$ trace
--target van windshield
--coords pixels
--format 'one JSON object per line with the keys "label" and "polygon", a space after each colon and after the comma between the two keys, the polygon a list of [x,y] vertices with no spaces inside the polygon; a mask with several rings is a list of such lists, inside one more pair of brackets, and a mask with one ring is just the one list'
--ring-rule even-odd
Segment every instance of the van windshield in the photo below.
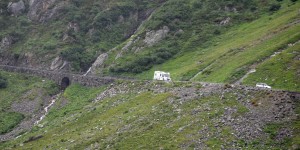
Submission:
{"label": "van windshield", "polygon": [[170,77],[170,75],[169,74],[165,74],[162,76],[166,77]]}

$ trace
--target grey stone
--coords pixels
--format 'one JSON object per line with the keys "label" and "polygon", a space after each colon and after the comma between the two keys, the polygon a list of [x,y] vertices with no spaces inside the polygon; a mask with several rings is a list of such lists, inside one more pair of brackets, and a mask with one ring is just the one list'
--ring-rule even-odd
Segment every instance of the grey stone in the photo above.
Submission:
{"label": "grey stone", "polygon": [[97,69],[99,72],[101,67],[102,69],[104,66],[105,61],[108,59],[108,54],[106,53],[104,53],[100,55],[92,65],[91,70],[90,70],[92,74],[96,74]]}
{"label": "grey stone", "polygon": [[156,31],[150,31],[146,33],[146,37],[145,37],[144,41],[148,46],[152,46],[153,45],[167,36],[167,35],[170,30],[167,26],[165,26],[161,29]]}
{"label": "grey stone", "polygon": [[60,70],[64,68],[68,63],[68,62],[63,60],[61,57],[57,56],[52,62],[50,68],[50,70]]}
{"label": "grey stone", "polygon": [[9,3],[7,9],[8,7],[8,11],[12,14],[16,16],[22,14],[25,10],[25,5],[23,1],[23,0],[18,1],[20,2],[14,2],[16,3],[11,2]]}
{"label": "grey stone", "polygon": [[11,46],[13,42],[13,38],[11,36],[7,36],[5,37],[1,40],[0,47],[0,52],[10,48],[10,46]]}
{"label": "grey stone", "polygon": [[66,1],[59,1],[59,2],[56,0],[30,0],[29,3],[29,10],[27,15],[30,20],[35,21],[42,22],[46,22],[54,17],[58,15],[58,11],[62,9],[64,6],[68,4],[68,2]]}

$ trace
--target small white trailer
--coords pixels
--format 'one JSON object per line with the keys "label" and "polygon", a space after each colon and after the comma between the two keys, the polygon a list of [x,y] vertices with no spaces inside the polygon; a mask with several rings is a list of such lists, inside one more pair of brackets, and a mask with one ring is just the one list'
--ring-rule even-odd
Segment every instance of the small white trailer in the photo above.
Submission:
{"label": "small white trailer", "polygon": [[154,80],[167,81],[171,81],[170,73],[168,72],[159,71],[155,71],[154,74],[154,79],[153,77]]}

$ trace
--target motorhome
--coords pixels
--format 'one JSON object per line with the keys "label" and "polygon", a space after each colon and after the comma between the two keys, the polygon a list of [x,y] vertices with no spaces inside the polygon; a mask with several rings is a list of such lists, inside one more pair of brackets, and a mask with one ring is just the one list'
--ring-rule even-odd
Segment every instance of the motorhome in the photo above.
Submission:
{"label": "motorhome", "polygon": [[155,71],[154,74],[154,79],[153,77],[154,80],[167,81],[171,81],[170,73],[168,72],[159,71]]}

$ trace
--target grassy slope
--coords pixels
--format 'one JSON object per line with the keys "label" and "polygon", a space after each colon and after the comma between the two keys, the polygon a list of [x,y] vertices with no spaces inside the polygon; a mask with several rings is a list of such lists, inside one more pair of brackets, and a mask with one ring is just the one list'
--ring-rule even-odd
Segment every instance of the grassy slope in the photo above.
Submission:
{"label": "grassy slope", "polygon": [[[238,110],[232,115],[236,117],[250,111],[246,107],[236,100],[236,97],[231,93],[227,93],[224,99],[220,100],[220,95],[213,95],[205,98],[190,100],[182,103],[174,97],[171,93],[155,94],[151,92],[147,92],[138,94],[120,94],[96,103],[91,103],[90,98],[95,97],[99,92],[103,91],[103,87],[97,88],[87,88],[76,85],[72,85],[65,92],[54,108],[43,122],[44,128],[35,127],[31,132],[15,140],[6,143],[0,144],[0,148],[29,149],[62,149],[66,148],[71,149],[83,149],[89,147],[92,149],[156,149],[160,148],[167,149],[179,149],[183,147],[190,148],[196,146],[194,140],[205,139],[204,144],[209,148],[216,149],[220,149],[222,145],[228,148],[232,147],[231,142],[236,141],[236,145],[253,149],[267,149],[282,146],[290,145],[290,143],[276,143],[284,145],[275,145],[271,136],[259,143],[260,139],[256,139],[246,145],[243,141],[232,135],[232,129],[227,126],[221,126],[220,130],[216,131],[214,125],[217,118],[224,114],[224,110],[230,108],[235,108]],[[280,126],[277,124],[275,129],[266,128],[266,132],[276,133]],[[208,135],[196,134],[207,126],[208,128]],[[43,135],[40,139],[19,145],[33,137],[37,137]],[[68,104],[63,107],[61,103],[68,99]],[[170,99],[175,100],[170,103]],[[193,112],[198,110],[198,114]]]}
{"label": "grassy slope", "polygon": [[185,53],[175,59],[169,61],[162,65],[157,66],[150,70],[138,75],[139,78],[147,79],[151,79],[154,70],[163,70],[171,72],[172,76],[174,80],[187,79],[191,78],[198,72],[202,70],[211,64],[212,64],[207,71],[195,77],[193,80],[198,81],[225,82],[229,82],[235,79],[234,74],[238,72],[240,68],[247,68],[247,67],[263,58],[267,57],[271,55],[280,48],[294,41],[299,39],[299,32],[300,27],[299,24],[288,26],[287,25],[292,22],[299,19],[298,13],[299,3],[291,6],[284,5],[281,10],[271,15],[266,14],[259,19],[250,23],[246,23],[235,27],[228,32],[220,36],[213,39],[210,45],[205,48],[200,48],[195,51]]}
{"label": "grassy slope", "polygon": [[298,43],[294,46],[290,47],[286,49],[281,53],[257,66],[257,71],[254,73],[249,75],[249,76],[244,82],[244,84],[254,85],[259,82],[264,82],[270,85],[275,88],[281,89],[285,89],[291,91],[296,91],[300,92],[300,82],[299,78],[300,68],[300,59],[299,61],[300,55],[300,44]]}
{"label": "grassy slope", "polygon": [[[8,79],[8,87],[4,89],[0,89],[0,117],[0,133],[5,133],[15,127],[25,116],[17,112],[13,112],[11,109],[11,105],[15,102],[20,102],[25,100],[32,100],[39,96],[36,95],[43,94],[50,95],[56,93],[57,89],[53,83],[54,82],[48,81],[42,82],[42,79],[40,78],[29,76],[11,73],[0,71],[1,75]],[[32,93],[29,95],[25,94],[29,91]],[[40,99],[40,103],[44,102],[42,101],[44,100]]]}
{"label": "grassy slope", "polygon": [[[205,42],[210,43],[212,38],[227,31],[234,25],[239,25],[244,22],[255,19],[263,13],[265,13],[266,9],[272,1],[272,0],[265,3],[256,0],[244,2],[240,1],[221,1],[217,3],[209,1],[199,1],[189,0],[185,1],[181,0],[169,0],[155,12],[149,21],[145,22],[141,31],[135,35],[143,39],[146,33],[150,30],[156,30],[162,28],[163,26],[167,26],[171,29],[167,37],[163,40],[151,47],[148,47],[138,52],[134,52],[136,47],[144,47],[142,40],[136,42],[125,52],[122,57],[114,62],[109,62],[114,64],[110,72],[121,73],[138,73],[149,69],[155,64],[160,64],[173,57],[178,57],[178,53],[184,55],[189,51],[194,51],[201,47],[203,47]],[[219,25],[219,23],[227,17],[231,17],[231,21],[226,25]],[[227,6],[239,9],[237,14],[234,10],[226,10]],[[258,9],[256,11],[251,9],[252,8]],[[177,32],[181,30],[182,32]]]}

